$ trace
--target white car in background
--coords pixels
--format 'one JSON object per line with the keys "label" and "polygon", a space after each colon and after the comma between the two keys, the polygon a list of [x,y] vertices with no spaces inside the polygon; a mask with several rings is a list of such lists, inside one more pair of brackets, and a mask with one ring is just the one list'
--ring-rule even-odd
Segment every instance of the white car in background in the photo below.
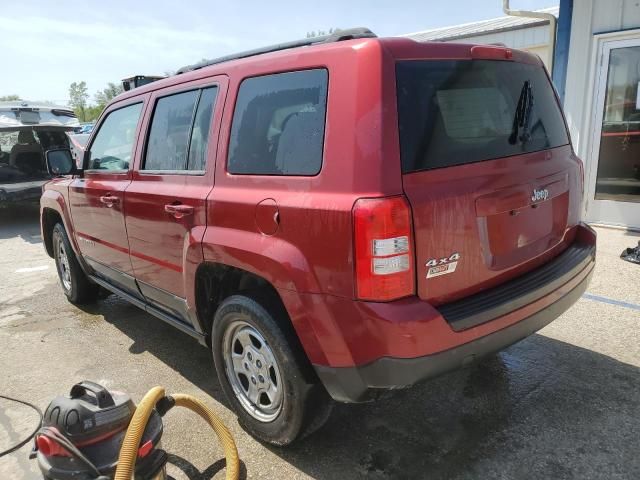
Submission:
{"label": "white car in background", "polygon": [[0,102],[0,207],[12,202],[36,200],[40,197],[43,184],[51,178],[45,164],[44,151],[56,148],[71,148],[71,143],[67,134],[79,126],[78,120],[71,108],[19,100],[11,102]]}

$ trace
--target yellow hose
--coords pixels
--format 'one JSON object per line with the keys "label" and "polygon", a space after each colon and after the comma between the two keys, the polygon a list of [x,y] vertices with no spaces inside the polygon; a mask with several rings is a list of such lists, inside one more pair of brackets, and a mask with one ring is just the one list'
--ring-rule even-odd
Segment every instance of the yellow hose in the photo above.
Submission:
{"label": "yellow hose", "polygon": [[157,402],[166,395],[164,388],[157,386],[147,392],[137,407],[128,428],[119,454],[118,463],[115,474],[114,480],[131,480],[137,456],[140,441],[150,416]]}
{"label": "yellow hose", "polygon": [[[150,416],[157,402],[165,396],[165,390],[161,387],[153,387],[144,397],[137,407],[127,430],[120,452],[114,480],[131,480],[136,460],[140,441]],[[239,458],[236,446],[232,436],[227,428],[207,405],[196,398],[186,394],[176,394],[171,397],[175,400],[175,405],[190,409],[208,422],[215,432],[224,449],[226,460],[226,480],[238,480],[240,471]]]}
{"label": "yellow hose", "polygon": [[215,432],[224,450],[226,461],[226,480],[238,480],[240,473],[239,457],[234,439],[227,428],[213,411],[203,402],[192,396],[184,394],[175,394],[171,396],[175,401],[175,405],[185,407],[191,410],[207,421]]}

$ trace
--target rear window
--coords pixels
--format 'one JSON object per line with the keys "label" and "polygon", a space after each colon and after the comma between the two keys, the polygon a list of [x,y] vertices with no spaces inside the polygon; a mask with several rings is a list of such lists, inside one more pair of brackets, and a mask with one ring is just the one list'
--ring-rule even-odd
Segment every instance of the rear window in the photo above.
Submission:
{"label": "rear window", "polygon": [[240,87],[233,119],[229,148],[228,171],[234,174],[289,175],[315,175],[320,171],[322,162],[328,78],[328,72],[323,68],[303,71],[282,73],[250,78],[243,81]]}
{"label": "rear window", "polygon": [[558,147],[569,143],[565,125],[555,96],[543,67],[513,62],[485,60],[434,60],[430,61],[405,61],[397,63],[396,74],[400,145],[403,173],[459,165]]}

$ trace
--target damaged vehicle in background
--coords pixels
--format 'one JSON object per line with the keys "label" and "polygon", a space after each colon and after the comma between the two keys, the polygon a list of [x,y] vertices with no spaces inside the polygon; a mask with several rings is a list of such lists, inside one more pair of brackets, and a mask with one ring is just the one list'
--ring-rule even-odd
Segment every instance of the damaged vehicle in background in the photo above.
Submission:
{"label": "damaged vehicle in background", "polygon": [[15,102],[0,102],[0,208],[12,202],[38,200],[41,194],[43,185],[51,178],[46,167],[44,154],[47,150],[59,148],[70,148],[70,143],[66,132],[70,132],[79,126],[78,118],[69,108],[23,101]]}

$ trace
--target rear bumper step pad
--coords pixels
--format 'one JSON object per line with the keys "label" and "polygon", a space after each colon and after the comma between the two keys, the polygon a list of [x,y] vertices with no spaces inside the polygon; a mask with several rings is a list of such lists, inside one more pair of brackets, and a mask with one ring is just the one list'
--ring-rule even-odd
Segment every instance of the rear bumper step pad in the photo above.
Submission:
{"label": "rear bumper step pad", "polygon": [[481,292],[463,299],[439,306],[438,310],[454,331],[462,331],[495,319],[527,305],[551,293],[574,277],[589,264],[595,261],[596,245],[575,243],[557,257],[543,266],[498,286]]}

